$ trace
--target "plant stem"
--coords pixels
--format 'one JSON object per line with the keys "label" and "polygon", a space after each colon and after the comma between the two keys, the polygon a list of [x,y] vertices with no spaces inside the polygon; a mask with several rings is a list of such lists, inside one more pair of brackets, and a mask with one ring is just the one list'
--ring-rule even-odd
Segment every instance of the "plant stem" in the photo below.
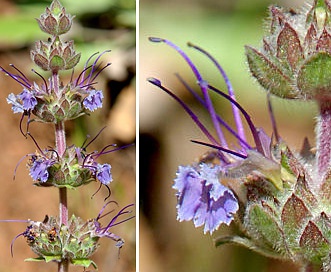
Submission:
{"label": "plant stem", "polygon": [[[55,124],[55,135],[56,149],[58,156],[62,158],[64,154],[66,149],[66,145],[65,126],[63,121],[62,121]],[[59,188],[59,213],[60,225],[68,225],[68,213],[67,192],[67,188]],[[60,95],[59,82],[59,77],[57,73],[53,73],[52,77],[54,90],[57,95]],[[67,259],[62,259],[58,266],[58,272],[69,272],[69,264]]]}
{"label": "plant stem", "polygon": [[67,198],[67,189],[65,188],[60,188],[59,191],[59,200],[60,198],[59,209],[60,222],[61,226],[62,224],[67,225],[68,223],[68,215]]}
{"label": "plant stem", "polygon": [[58,272],[65,272],[69,271],[69,263],[67,259],[63,259],[58,265]]}
{"label": "plant stem", "polygon": [[312,264],[307,264],[303,266],[302,266],[300,270],[300,272],[317,272],[322,271],[320,267],[319,266],[315,266]]}
{"label": "plant stem", "polygon": [[57,152],[60,158],[61,157],[62,157],[64,153],[66,148],[66,144],[65,131],[64,122],[60,122],[55,125],[55,135]]}
{"label": "plant stem", "polygon": [[[317,161],[318,173],[321,177],[321,182],[324,176],[330,165],[331,157],[331,103],[327,102],[320,102],[319,107],[320,105],[320,114],[318,119],[317,136]],[[316,185],[321,185],[320,183]]]}

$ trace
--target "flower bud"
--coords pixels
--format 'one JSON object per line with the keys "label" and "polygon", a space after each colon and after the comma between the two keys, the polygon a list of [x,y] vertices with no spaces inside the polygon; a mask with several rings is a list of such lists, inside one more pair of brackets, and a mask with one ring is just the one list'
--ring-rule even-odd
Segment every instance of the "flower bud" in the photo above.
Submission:
{"label": "flower bud", "polygon": [[261,85],[265,89],[273,94],[287,99],[316,100],[331,100],[331,94],[330,90],[331,84],[331,36],[330,31],[331,23],[329,19],[331,15],[331,6],[328,0],[315,0],[311,8],[307,10],[303,10],[298,13],[292,10],[286,12],[282,8],[274,7],[270,7],[270,27],[268,31],[268,35],[263,39],[263,47],[260,51],[246,45],[246,53],[249,67],[253,75]]}
{"label": "flower bud", "polygon": [[46,42],[40,41],[36,42],[34,50],[31,50],[31,57],[34,63],[38,65],[41,68],[46,71],[58,72],[60,70],[68,70],[74,68],[78,63],[80,59],[81,54],[75,52],[74,47],[74,42],[72,41],[67,42],[63,43],[58,39],[50,39]]}
{"label": "flower bud", "polygon": [[37,19],[40,29],[45,32],[52,35],[53,36],[58,36],[62,34],[67,33],[70,29],[72,24],[73,18],[71,15],[66,13],[65,9],[60,3],[58,0],[54,0],[51,4],[49,8],[47,7],[45,11],[45,13],[41,14],[40,18],[38,19]]}

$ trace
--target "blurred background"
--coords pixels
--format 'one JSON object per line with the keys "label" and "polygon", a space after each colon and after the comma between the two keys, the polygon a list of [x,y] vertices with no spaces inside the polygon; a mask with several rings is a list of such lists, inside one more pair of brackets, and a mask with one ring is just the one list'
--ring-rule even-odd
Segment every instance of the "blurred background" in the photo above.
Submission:
{"label": "blurred background", "polygon": [[[111,53],[103,55],[102,63],[113,63],[98,77],[96,89],[103,89],[105,97],[103,109],[99,110],[88,116],[66,123],[67,145],[75,144],[81,146],[87,135],[94,136],[105,126],[107,127],[88,149],[88,152],[101,149],[107,145],[115,143],[120,146],[135,142],[135,110],[136,52],[135,47],[136,31],[136,4],[134,0],[95,0],[91,1],[69,0],[60,0],[70,14],[76,15],[72,29],[63,40],[75,40],[76,51],[82,53],[80,66],[75,69],[76,73],[82,70],[85,62],[92,54],[110,49]],[[6,97],[12,92],[17,94],[22,91],[21,86],[1,72],[0,77],[0,138],[1,162],[0,219],[16,219],[42,221],[46,214],[58,216],[58,189],[34,187],[25,166],[26,159],[18,167],[15,180],[13,180],[14,170],[22,156],[36,151],[36,147],[30,138],[25,139],[19,131],[20,114],[12,114],[11,106],[6,104]],[[45,77],[49,76],[32,64],[29,52],[37,39],[47,40],[47,34],[40,32],[36,19],[52,1],[29,0],[13,1],[0,0],[0,65],[6,69],[10,69],[9,64],[12,63],[33,81],[41,81],[36,75],[30,72],[33,67]],[[10,253],[10,245],[15,236],[25,231],[26,223],[0,223],[0,271],[12,272],[17,271],[57,271],[57,264],[23,262],[25,258],[35,257],[23,237],[18,237],[13,246],[13,259]],[[92,258],[99,265],[99,271],[135,271],[136,264],[135,235],[135,219],[113,228],[113,232],[122,237],[126,242],[119,254],[114,241],[102,238],[100,248]],[[129,204],[135,204],[135,146],[131,147],[100,157],[100,162],[109,162],[112,166],[113,182],[110,187],[112,194],[108,200],[115,200],[121,208]],[[68,192],[69,214],[73,213],[85,219],[95,218],[103,205],[108,192],[104,186],[92,199],[93,194],[97,191],[99,184],[93,183]],[[42,149],[54,145],[53,125],[30,123],[30,131]],[[70,80],[71,71],[60,75],[64,83]],[[81,267],[71,267],[70,271],[86,271]],[[91,266],[87,271],[94,271]]]}
{"label": "blurred background", "polygon": [[[212,63],[199,53],[185,45],[189,41],[209,51],[222,65],[234,86],[238,100],[251,116],[256,126],[264,128],[268,134],[272,132],[266,104],[266,94],[250,76],[244,53],[244,44],[260,47],[264,31],[263,19],[267,14],[267,8],[271,3],[296,8],[303,4],[303,1],[259,0],[246,1],[242,0],[183,0],[179,1],[171,0],[162,1],[140,0],[140,55],[139,111],[140,117],[140,256],[140,272],[157,272],[176,271],[187,272],[210,271],[245,272],[256,271],[298,271],[291,264],[264,258],[246,249],[231,245],[225,245],[219,248],[214,247],[212,239],[220,235],[231,234],[237,230],[233,227],[222,227],[211,236],[203,234],[203,228],[195,229],[192,222],[179,223],[176,219],[176,202],[175,191],[172,187],[178,166],[190,164],[205,152],[207,148],[191,143],[191,139],[205,141],[204,137],[179,105],[167,95],[146,81],[147,77],[155,77],[161,80],[164,85],[175,92],[194,110],[200,110],[173,74],[178,73],[193,86],[197,86],[192,73],[180,56],[164,44],[148,43],[149,36],[166,38],[174,42],[187,52],[203,74],[212,84],[224,90],[225,86],[221,77],[216,71]],[[272,96],[272,101],[280,134],[285,141],[294,149],[299,150],[306,135],[314,144],[314,118],[316,110],[314,104],[280,100]],[[228,102],[219,98],[215,103],[217,108],[224,118],[231,123],[231,109]],[[206,116],[202,111],[200,116],[206,122]]]}

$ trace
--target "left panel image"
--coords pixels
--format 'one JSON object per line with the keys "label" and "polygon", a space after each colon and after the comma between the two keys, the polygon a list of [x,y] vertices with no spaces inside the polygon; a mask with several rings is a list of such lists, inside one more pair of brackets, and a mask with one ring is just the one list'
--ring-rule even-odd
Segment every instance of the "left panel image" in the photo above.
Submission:
{"label": "left panel image", "polygon": [[96,0],[92,3],[75,0],[23,1],[0,0],[1,5],[0,28],[0,145],[2,156],[0,167],[1,176],[0,205],[0,271],[12,272],[17,271],[56,271],[60,272],[97,271],[126,272],[136,271],[136,102],[136,4],[135,0],[119,1]]}

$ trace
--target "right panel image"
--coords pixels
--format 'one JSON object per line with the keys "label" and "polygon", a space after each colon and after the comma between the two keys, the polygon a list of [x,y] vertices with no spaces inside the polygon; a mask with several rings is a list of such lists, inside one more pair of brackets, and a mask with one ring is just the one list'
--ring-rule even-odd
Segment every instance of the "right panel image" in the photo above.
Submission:
{"label": "right panel image", "polygon": [[331,2],[327,0],[291,1],[198,1],[154,1],[140,0],[139,66],[140,78],[139,86],[140,152],[139,158],[140,172],[139,186],[140,204],[140,272],[186,271],[190,272],[207,271],[330,271],[331,267],[331,199],[331,71]]}

